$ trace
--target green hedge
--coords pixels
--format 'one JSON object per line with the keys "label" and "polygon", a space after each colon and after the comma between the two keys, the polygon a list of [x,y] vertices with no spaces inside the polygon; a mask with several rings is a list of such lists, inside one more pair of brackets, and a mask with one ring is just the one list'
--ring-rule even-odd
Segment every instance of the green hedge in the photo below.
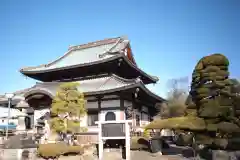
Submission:
{"label": "green hedge", "polygon": [[138,150],[145,149],[149,149],[149,139],[144,137],[131,137],[130,142],[130,146],[131,150]]}
{"label": "green hedge", "polygon": [[62,155],[75,154],[75,155],[79,154],[83,154],[84,148],[80,146],[68,146],[67,144],[63,143],[51,143],[47,144],[40,144],[38,148],[38,156],[44,158],[56,158]]}

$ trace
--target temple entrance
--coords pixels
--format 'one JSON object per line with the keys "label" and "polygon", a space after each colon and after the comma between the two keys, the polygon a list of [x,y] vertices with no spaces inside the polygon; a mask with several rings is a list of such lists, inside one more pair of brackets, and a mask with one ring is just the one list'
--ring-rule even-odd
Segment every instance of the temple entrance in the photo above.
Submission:
{"label": "temple entrance", "polygon": [[[36,89],[38,90],[32,90],[26,93],[25,92],[24,98],[25,96],[25,100],[29,105],[32,109],[32,111],[29,111],[28,114],[29,119],[25,119],[26,129],[32,129],[36,127],[34,126],[37,125],[40,118],[44,116],[47,111],[48,113],[52,102],[52,97],[48,92],[44,92],[41,90]],[[29,127],[30,125],[30,128]]]}
{"label": "temple entrance", "polygon": [[105,121],[112,121],[116,120],[116,116],[114,112],[107,112],[107,114],[105,116]]}
{"label": "temple entrance", "polygon": [[27,116],[27,118],[26,116],[24,120],[25,124],[25,128],[28,130],[31,129],[31,118]]}

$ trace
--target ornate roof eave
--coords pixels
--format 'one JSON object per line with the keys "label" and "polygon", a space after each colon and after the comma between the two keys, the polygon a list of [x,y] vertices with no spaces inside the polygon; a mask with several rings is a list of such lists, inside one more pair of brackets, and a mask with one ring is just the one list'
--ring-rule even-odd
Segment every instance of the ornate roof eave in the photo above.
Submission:
{"label": "ornate roof eave", "polygon": [[[137,67],[136,59],[135,61],[134,54],[132,52],[133,64],[134,62]],[[131,50],[131,45],[132,44],[128,43],[128,46]]]}
{"label": "ornate roof eave", "polygon": [[154,83],[156,83],[159,79],[157,77],[149,75],[138,67],[131,62],[127,57],[122,54],[118,54],[108,58],[104,59],[100,61],[98,61],[87,63],[81,64],[70,66],[63,67],[59,68],[55,68],[46,70],[33,70],[35,71],[27,70],[29,71],[20,70],[21,73],[27,76],[35,74],[38,74],[43,73],[56,71],[69,69],[74,68],[83,67],[85,66],[96,65],[112,61],[118,59],[123,59],[129,66],[137,71],[142,75],[146,77],[152,81]]}
{"label": "ornate roof eave", "polygon": [[[92,96],[106,94],[110,94],[116,92],[120,92],[126,90],[135,89],[133,88],[138,88],[140,89],[153,98],[158,102],[162,102],[166,101],[166,100],[150,91],[139,78],[133,79],[126,79],[118,76],[114,74],[112,74],[112,78],[117,79],[115,80],[119,81],[124,82],[129,84],[125,86],[112,89],[103,90],[101,91],[97,91],[83,92],[85,96]],[[44,82],[42,83],[38,83],[34,86],[31,88],[33,88],[35,92],[42,92],[43,90],[45,91],[44,94],[50,95],[51,98],[55,97],[54,96],[53,91],[52,91],[45,89],[41,88],[41,84],[50,85],[55,85],[60,83],[62,82]],[[29,96],[27,95],[31,94],[31,89],[30,92],[27,92],[26,91],[25,96]]]}
{"label": "ornate roof eave", "polygon": [[128,64],[130,66],[136,70],[143,75],[147,77],[153,81],[155,84],[158,80],[159,82],[159,78],[155,76],[152,76],[148,74],[144,71],[132,63],[126,56],[122,56],[122,57]]}
{"label": "ornate roof eave", "polygon": [[163,98],[150,91],[143,83],[144,82],[138,81],[135,82],[137,83],[130,85],[114,89],[107,90],[103,91],[90,92],[86,92],[83,94],[87,96],[94,95],[98,95],[110,93],[117,92],[130,89],[135,88],[139,88],[143,90],[145,92],[150,96],[157,100],[159,102],[163,102],[167,101]]}

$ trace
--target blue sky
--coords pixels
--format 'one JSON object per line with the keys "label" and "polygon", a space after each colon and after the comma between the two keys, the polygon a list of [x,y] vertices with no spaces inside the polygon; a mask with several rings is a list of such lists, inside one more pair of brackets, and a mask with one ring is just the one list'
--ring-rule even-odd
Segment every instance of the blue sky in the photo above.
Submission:
{"label": "blue sky", "polygon": [[28,87],[34,84],[35,80],[27,79],[18,72],[20,68],[26,66],[33,66],[51,61],[64,54],[69,45],[74,45],[117,36],[127,35],[131,41],[131,45],[137,62],[140,67],[147,72],[160,78],[159,83],[154,86],[150,86],[155,92],[165,97],[167,90],[166,83],[168,79],[186,76],[190,77],[193,69],[198,60],[203,56],[213,53],[223,53],[230,59],[230,71],[232,77],[239,77],[240,73],[238,63],[240,60],[240,1],[238,0],[164,0],[129,0],[113,1],[107,0],[95,1],[91,0],[85,1],[42,0],[36,1],[28,0],[0,0],[0,69],[0,93],[10,92]]}

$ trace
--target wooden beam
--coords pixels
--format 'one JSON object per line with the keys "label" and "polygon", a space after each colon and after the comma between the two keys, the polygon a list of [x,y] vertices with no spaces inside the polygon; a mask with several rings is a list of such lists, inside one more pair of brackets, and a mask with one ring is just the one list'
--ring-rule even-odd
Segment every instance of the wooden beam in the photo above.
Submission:
{"label": "wooden beam", "polygon": [[121,96],[120,99],[120,110],[124,111],[125,110],[124,101],[124,100]]}
{"label": "wooden beam", "polygon": [[107,107],[105,108],[101,108],[101,110],[121,110],[121,107]]}
{"label": "wooden beam", "polygon": [[100,98],[101,100],[102,101],[108,101],[113,100],[117,100],[120,98],[118,97],[112,97],[104,98],[104,96],[97,96],[97,98],[95,99],[90,99],[86,101],[91,102],[95,102],[99,100]]}

